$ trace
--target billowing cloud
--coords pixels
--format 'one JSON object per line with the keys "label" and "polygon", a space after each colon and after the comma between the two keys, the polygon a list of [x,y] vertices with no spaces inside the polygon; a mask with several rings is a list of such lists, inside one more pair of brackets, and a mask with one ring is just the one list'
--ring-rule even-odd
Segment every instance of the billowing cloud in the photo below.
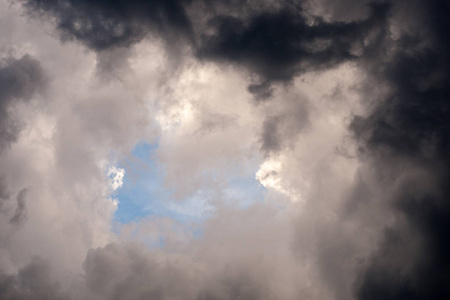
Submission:
{"label": "billowing cloud", "polygon": [[[77,39],[96,50],[102,50],[119,46],[128,46],[140,41],[145,35],[152,31],[164,35],[177,34],[178,30],[185,34],[190,34],[190,23],[187,17],[182,1],[172,0],[163,2],[159,1],[105,1],[23,1],[25,5],[33,15],[38,16],[46,12],[54,19],[53,21],[60,32],[63,40]],[[184,35],[176,35],[180,38]]]}
{"label": "billowing cloud", "polygon": [[[205,0],[127,1],[22,0],[0,4],[0,299],[262,299],[363,299],[449,299],[449,231],[449,97],[450,44],[448,36],[450,6],[447,1],[294,1],[209,1]],[[113,215],[128,206],[142,211],[124,225]],[[142,203],[126,202],[138,197]],[[138,181],[140,190],[132,190]]]}
{"label": "billowing cloud", "polygon": [[[448,38],[444,31],[449,25],[448,14],[449,4],[444,1],[432,1],[425,3],[415,2],[411,4],[411,13],[405,13],[400,3],[395,10],[400,17],[395,25],[396,40],[387,39],[380,44],[367,63],[371,80],[385,86],[385,91],[378,96],[369,88],[363,93],[368,97],[375,95],[373,108],[367,116],[354,118],[351,127],[361,145],[361,151],[373,161],[382,187],[389,191],[381,201],[387,201],[395,216],[395,222],[385,225],[383,237],[378,250],[371,259],[369,266],[362,274],[357,295],[361,299],[407,299],[446,298],[450,293],[448,286],[449,267],[448,254],[449,245],[444,233],[450,221],[448,198],[448,140],[449,132],[448,115],[450,94],[448,87],[449,77]],[[381,58],[381,52],[388,53]],[[417,28],[418,19],[421,25]]]}
{"label": "billowing cloud", "polygon": [[[255,1],[236,3],[229,1],[219,1],[215,3],[207,1],[146,1],[142,2],[124,1],[23,1],[31,15],[42,15],[49,16],[55,24],[63,40],[78,40],[90,48],[99,51],[136,44],[149,34],[169,43],[168,53],[180,55],[181,49],[188,47],[200,58],[220,62],[232,63],[246,68],[256,76],[255,82],[250,84],[248,90],[259,99],[269,98],[272,92],[271,82],[289,82],[294,76],[311,70],[326,69],[337,65],[345,61],[356,59],[365,53],[365,49],[377,42],[376,38],[368,39],[370,35],[376,36],[379,25],[386,17],[388,4],[373,3],[367,4],[369,14],[365,18],[346,22],[325,20],[307,10],[308,4],[300,2],[282,1],[278,3]],[[235,10],[238,5],[241,9]]]}
{"label": "billowing cloud", "polygon": [[31,263],[19,271],[17,275],[10,275],[2,273],[0,275],[0,296],[4,299],[35,299],[42,300],[46,299],[51,300],[66,299],[67,295],[64,295],[56,282],[52,282],[51,277],[51,270],[47,262],[36,257]]}
{"label": "billowing cloud", "polygon": [[0,116],[1,120],[0,127],[0,151],[16,140],[22,126],[19,121],[11,115],[15,105],[21,101],[28,102],[33,97],[36,92],[43,89],[46,81],[46,76],[39,62],[35,59],[28,55],[26,55],[18,59],[11,57],[3,57],[0,66]]}
{"label": "billowing cloud", "polygon": [[[363,54],[364,48],[368,46],[363,44],[363,39],[369,35],[379,21],[383,19],[386,12],[387,7],[373,4],[370,16],[363,21],[343,22],[325,22],[322,18],[313,16],[303,11],[301,5],[288,4],[278,10],[260,12],[247,18],[217,15],[210,22],[214,28],[216,33],[205,38],[199,51],[199,55],[210,59],[223,60],[243,65],[258,75],[260,82],[249,86],[249,92],[265,95],[270,92],[268,84],[272,82],[288,82],[296,75],[312,70],[329,68],[346,61],[354,59]],[[366,44],[373,42],[366,40]]]}

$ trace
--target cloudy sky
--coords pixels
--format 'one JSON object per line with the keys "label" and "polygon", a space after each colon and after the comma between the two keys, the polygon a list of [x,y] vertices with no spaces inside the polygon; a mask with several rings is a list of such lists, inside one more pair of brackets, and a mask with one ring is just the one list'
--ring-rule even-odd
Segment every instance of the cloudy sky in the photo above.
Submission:
{"label": "cloudy sky", "polygon": [[0,300],[138,300],[142,299],[181,300],[289,300],[298,299],[337,300],[450,299],[450,37],[450,1],[328,0],[0,0]]}

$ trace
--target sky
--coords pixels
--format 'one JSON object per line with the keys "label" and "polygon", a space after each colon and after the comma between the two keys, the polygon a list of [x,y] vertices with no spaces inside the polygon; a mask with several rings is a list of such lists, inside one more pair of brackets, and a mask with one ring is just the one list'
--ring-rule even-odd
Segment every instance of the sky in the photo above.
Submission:
{"label": "sky", "polygon": [[0,299],[11,300],[238,300],[353,300],[450,299],[450,37],[450,2],[446,0],[412,1],[376,0],[162,0],[0,0]]}

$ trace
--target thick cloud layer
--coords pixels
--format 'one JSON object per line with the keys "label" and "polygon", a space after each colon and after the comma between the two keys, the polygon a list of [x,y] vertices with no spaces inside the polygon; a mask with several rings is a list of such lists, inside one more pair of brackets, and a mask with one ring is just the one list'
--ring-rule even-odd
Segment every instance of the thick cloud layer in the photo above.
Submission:
{"label": "thick cloud layer", "polygon": [[17,136],[20,131],[21,125],[14,117],[10,115],[10,111],[13,109],[15,104],[21,101],[28,102],[33,96],[33,95],[44,87],[46,79],[40,63],[28,55],[26,55],[19,59],[16,59],[11,57],[3,58],[0,67],[0,151],[16,140]]}
{"label": "thick cloud layer", "polygon": [[[364,270],[357,294],[360,299],[442,299],[450,297],[449,280],[450,276],[448,231],[450,218],[449,170],[449,135],[450,125],[448,115],[450,106],[449,73],[449,40],[445,30],[450,25],[449,14],[450,4],[445,1],[411,2],[415,15],[406,15],[397,26],[406,31],[394,41],[387,39],[376,48],[367,62],[371,80],[386,86],[387,91],[375,99],[374,109],[368,116],[354,119],[351,127],[362,147],[363,154],[376,164],[378,176],[382,177],[382,186],[390,191],[381,201],[389,201],[396,216],[395,223],[386,226],[384,237],[368,268]],[[404,14],[405,4],[396,7],[398,14]],[[365,96],[372,97],[370,88]],[[417,20],[422,21],[417,29]]]}
{"label": "thick cloud layer", "polygon": [[182,37],[190,34],[190,22],[186,15],[183,1],[174,0],[166,1],[157,1],[153,0],[147,1],[70,1],[41,0],[37,1],[23,1],[31,13],[38,16],[43,13],[48,13],[55,18],[54,22],[60,32],[62,38],[70,40],[74,38],[84,43],[95,50],[104,50],[111,47],[128,46],[140,41],[148,33],[153,31],[167,37],[173,34],[171,38]]}
{"label": "thick cloud layer", "polygon": [[[39,91],[43,91],[46,84],[46,77],[40,63],[29,55],[26,55],[18,59],[11,57],[6,57],[2,59],[0,67],[0,155],[10,147],[11,143],[15,142],[24,126],[23,122],[17,115],[16,107],[22,103],[28,103]],[[10,189],[2,175],[0,178],[0,212],[1,218],[8,221],[8,225],[15,229],[19,228],[25,221],[27,214],[27,207],[26,203],[27,191],[25,186],[15,195]]]}
{"label": "thick cloud layer", "polygon": [[[450,3],[444,0],[420,1],[204,1],[119,1],[21,0],[11,7],[3,1],[0,35],[4,57],[0,66],[0,298],[5,299],[322,299],[450,299],[450,243],[447,238],[450,227],[449,149],[450,127],[450,40],[447,33],[450,23]],[[155,145],[152,168],[161,170],[159,181],[167,193],[168,206],[187,216],[202,215],[200,219],[182,223],[169,216],[158,216],[151,198],[146,207],[155,214],[127,224],[114,224],[113,213],[118,209],[116,196],[125,176],[136,177],[120,168],[138,159],[130,153],[135,145],[143,143]],[[265,189],[253,189],[254,181]]]}
{"label": "thick cloud layer", "polygon": [[67,299],[65,295],[59,290],[59,286],[55,283],[51,281],[50,276],[51,271],[47,263],[41,259],[35,258],[30,264],[23,269],[16,275],[0,274],[0,296],[3,299],[27,299],[48,300]]}
{"label": "thick cloud layer", "polygon": [[140,2],[122,1],[24,1],[32,15],[43,14],[52,17],[64,40],[71,39],[78,40],[90,48],[98,51],[123,46],[129,46],[138,42],[148,34],[159,37],[170,44],[170,48],[190,46],[199,58],[235,64],[246,68],[257,75],[256,82],[249,85],[249,91],[261,99],[270,98],[272,82],[288,82],[296,75],[312,70],[329,68],[346,61],[355,59],[364,54],[364,49],[377,42],[377,38],[368,38],[375,34],[379,24],[386,18],[387,4],[368,4],[370,13],[363,20],[328,22],[317,16],[312,15],[303,8],[304,4],[287,1],[270,4],[254,1],[236,3],[229,1],[219,1],[215,3],[207,1],[146,1]]}
{"label": "thick cloud layer", "polygon": [[[264,11],[246,18],[220,15],[213,17],[210,21],[216,33],[205,38],[199,51],[199,56],[216,60],[223,60],[243,65],[259,76],[261,83],[251,85],[248,90],[253,93],[266,95],[270,90],[270,82],[289,82],[294,76],[311,70],[326,69],[349,60],[355,59],[362,54],[364,48],[363,41],[380,21],[384,19],[386,12],[384,5],[372,5],[370,16],[365,20],[345,23],[341,22],[326,22],[319,18],[308,16],[301,7],[289,5],[276,11]],[[366,44],[373,42],[365,40]]]}

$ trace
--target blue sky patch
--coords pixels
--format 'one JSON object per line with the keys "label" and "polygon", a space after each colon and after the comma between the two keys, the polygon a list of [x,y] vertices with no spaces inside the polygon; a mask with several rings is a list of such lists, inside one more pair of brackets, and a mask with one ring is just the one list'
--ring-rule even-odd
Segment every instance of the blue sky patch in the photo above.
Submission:
{"label": "blue sky patch", "polygon": [[[119,162],[118,167],[125,169],[125,176],[123,180],[123,186],[115,192],[114,197],[119,200],[118,208],[115,213],[115,220],[122,224],[140,220],[145,217],[153,216],[160,217],[168,217],[178,222],[184,223],[197,222],[202,220],[210,215],[214,210],[208,200],[214,196],[206,191],[199,190],[196,194],[180,201],[173,201],[171,196],[173,192],[163,185],[164,175],[163,170],[159,167],[156,161],[156,152],[158,149],[158,143],[152,144],[141,142],[133,149],[131,157]],[[230,200],[232,203],[244,208],[264,198],[265,189],[254,177],[253,169],[249,174],[241,174],[232,172],[232,178],[228,178],[228,185],[223,191],[226,200]]]}

